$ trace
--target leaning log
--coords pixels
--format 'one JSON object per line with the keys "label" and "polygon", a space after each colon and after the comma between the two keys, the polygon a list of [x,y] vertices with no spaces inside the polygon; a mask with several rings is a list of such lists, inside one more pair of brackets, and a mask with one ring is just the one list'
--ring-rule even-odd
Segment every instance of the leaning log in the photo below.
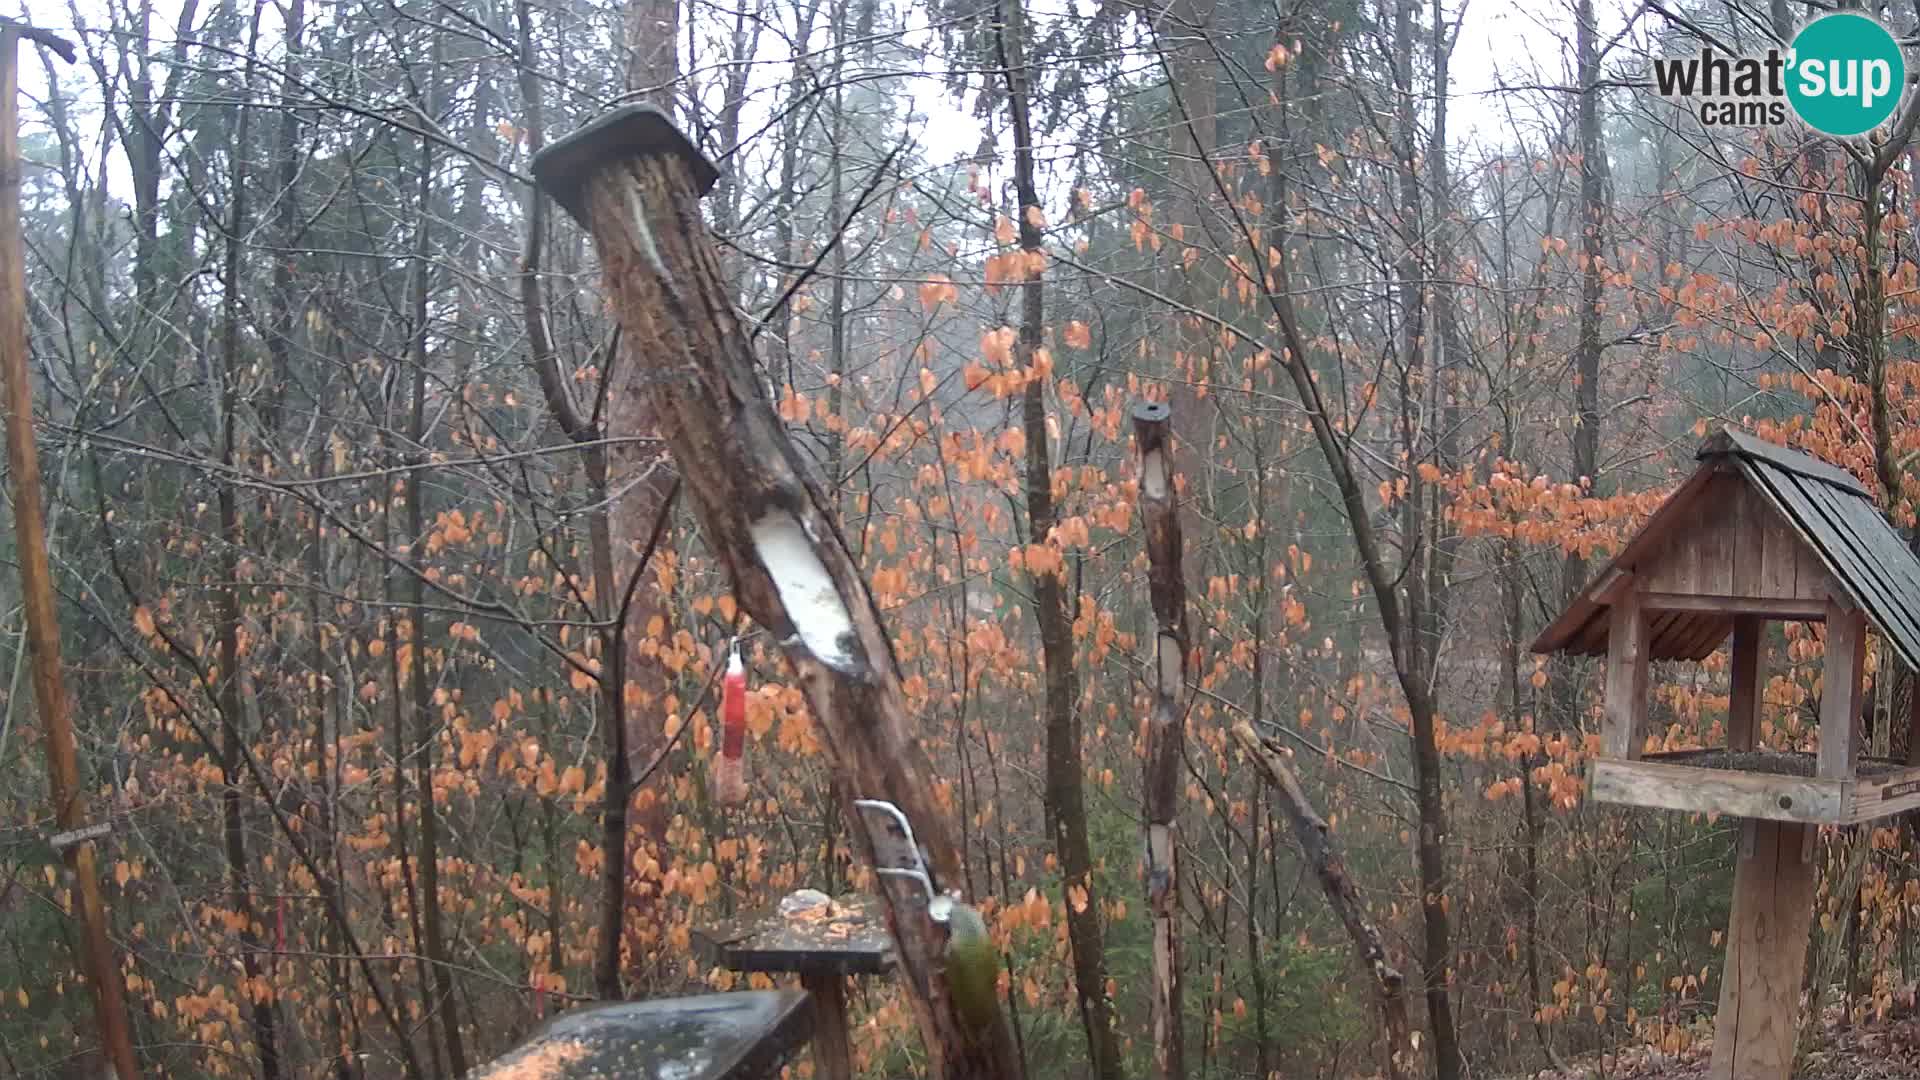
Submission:
{"label": "leaning log", "polygon": [[[719,174],[659,109],[630,105],[545,148],[532,164],[536,181],[589,232],[597,249],[612,310],[645,373],[659,422],[706,540],[725,564],[739,605],[780,643],[820,725],[840,787],[859,797],[890,801],[909,819],[935,883],[951,886],[962,880],[959,854],[915,725],[908,718],[897,662],[876,605],[841,532],[820,479],[792,442],[758,374],[753,349],[728,292],[698,203]],[[879,884],[898,961],[935,1078],[1020,1078],[1023,1073],[1005,1017],[996,1006],[989,1024],[970,1023],[955,1006],[944,967],[945,926],[931,918],[925,889],[900,877],[886,877]],[[851,833],[870,865],[891,840],[850,809]]]}
{"label": "leaning log", "polygon": [[1372,921],[1346,869],[1343,856],[1331,836],[1329,824],[1315,810],[1281,751],[1263,741],[1244,719],[1235,725],[1232,734],[1279,796],[1304,860],[1312,868],[1327,900],[1345,930],[1359,960],[1372,978],[1389,1042],[1389,1076],[1418,1075],[1416,1043],[1408,1019],[1403,975],[1390,964],[1380,933]]}
{"label": "leaning log", "polygon": [[1177,800],[1188,701],[1187,672],[1189,641],[1182,538],[1173,474],[1168,405],[1142,402],[1132,409],[1136,447],[1139,458],[1138,499],[1149,562],[1150,601],[1156,618],[1154,703],[1147,724],[1143,800],[1146,893],[1152,931],[1151,1029],[1153,1036],[1153,1077],[1174,1080],[1184,1076],[1178,859]]}

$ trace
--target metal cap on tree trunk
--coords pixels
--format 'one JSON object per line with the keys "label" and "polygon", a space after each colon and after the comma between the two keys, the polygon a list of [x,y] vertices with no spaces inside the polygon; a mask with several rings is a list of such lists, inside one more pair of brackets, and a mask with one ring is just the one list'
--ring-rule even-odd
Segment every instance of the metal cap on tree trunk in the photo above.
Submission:
{"label": "metal cap on tree trunk", "polygon": [[650,104],[631,104],[612,111],[545,147],[532,158],[531,169],[537,184],[578,221],[583,221],[585,206],[583,194],[586,183],[599,167],[622,159],[666,154],[679,156],[689,165],[699,194],[706,195],[718,181],[719,169],[699,151],[664,111]]}

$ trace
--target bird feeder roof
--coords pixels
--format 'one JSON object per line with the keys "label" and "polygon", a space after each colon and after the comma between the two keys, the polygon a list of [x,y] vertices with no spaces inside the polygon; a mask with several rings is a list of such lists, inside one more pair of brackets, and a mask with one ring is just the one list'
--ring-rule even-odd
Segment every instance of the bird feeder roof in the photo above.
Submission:
{"label": "bird feeder roof", "polygon": [[[1920,561],[1875,505],[1867,488],[1851,474],[1819,459],[1726,427],[1709,437],[1696,452],[1701,467],[1663,503],[1603,571],[1587,584],[1533,644],[1533,652],[1603,655],[1607,650],[1608,612],[1619,588],[1638,572],[1687,557],[1720,575],[1721,586],[1680,590],[1695,593],[1689,602],[1659,613],[1650,624],[1650,659],[1701,659],[1716,651],[1731,629],[1733,617],[1768,599],[1792,599],[1779,574],[1761,570],[1761,561],[1790,567],[1784,579],[1792,582],[1791,564],[1798,560],[1801,600],[1809,588],[1808,578],[1825,572],[1819,588],[1830,590],[1861,611],[1909,666],[1920,670]],[[1806,618],[1784,603],[1781,617]]]}

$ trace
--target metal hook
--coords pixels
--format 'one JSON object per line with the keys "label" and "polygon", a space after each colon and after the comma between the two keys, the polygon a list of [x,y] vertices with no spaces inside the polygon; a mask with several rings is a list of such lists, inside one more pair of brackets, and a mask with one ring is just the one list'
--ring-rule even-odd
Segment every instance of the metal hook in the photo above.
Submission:
{"label": "metal hook", "polygon": [[856,799],[853,805],[864,811],[877,811],[889,817],[904,839],[913,865],[905,867],[876,866],[876,872],[881,876],[906,878],[917,882],[924,888],[930,906],[938,896],[938,891],[931,877],[907,816],[893,802],[877,799]]}
{"label": "metal hook", "polygon": [[902,868],[878,867],[875,872],[881,876],[906,878],[918,882],[925,890],[930,909],[937,897],[932,881],[925,871],[917,868]]}

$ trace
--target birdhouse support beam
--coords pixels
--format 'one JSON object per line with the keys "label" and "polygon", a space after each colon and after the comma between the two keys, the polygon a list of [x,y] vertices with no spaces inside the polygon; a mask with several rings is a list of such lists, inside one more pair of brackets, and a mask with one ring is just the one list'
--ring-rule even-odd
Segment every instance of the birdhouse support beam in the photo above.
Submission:
{"label": "birdhouse support beam", "polygon": [[1860,687],[1866,651],[1866,622],[1864,614],[1857,608],[1840,600],[1829,598],[1826,622],[1826,651],[1821,692],[1817,776],[1828,779],[1841,779],[1853,776],[1855,756],[1862,741],[1860,710]]}
{"label": "birdhouse support beam", "polygon": [[1743,615],[1735,618],[1732,639],[1730,702],[1727,730],[1727,745],[1730,750],[1748,750],[1755,746],[1759,728],[1759,715],[1768,676],[1764,661],[1763,646],[1764,620],[1757,616]]}
{"label": "birdhouse support beam", "polygon": [[1816,866],[1806,854],[1816,825],[1747,819],[1743,820],[1713,1050],[1707,1080],[1789,1080],[1794,1056],[1798,1007],[1815,893]]}
{"label": "birdhouse support beam", "polygon": [[1606,756],[1624,760],[1639,759],[1645,738],[1648,684],[1647,624],[1638,593],[1629,588],[1622,591],[1611,606],[1605,683],[1604,748]]}

